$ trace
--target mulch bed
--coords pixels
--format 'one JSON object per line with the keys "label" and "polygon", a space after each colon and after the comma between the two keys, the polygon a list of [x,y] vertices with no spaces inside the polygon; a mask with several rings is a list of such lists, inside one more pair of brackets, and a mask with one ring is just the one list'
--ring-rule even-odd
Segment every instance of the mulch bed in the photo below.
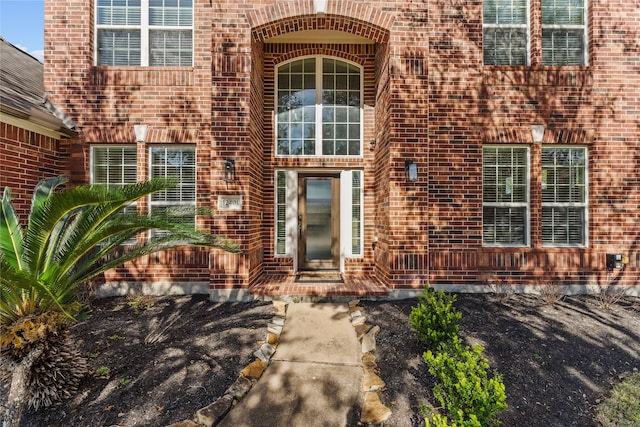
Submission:
{"label": "mulch bed", "polygon": [[[110,369],[109,377],[86,376],[77,395],[59,405],[36,413],[27,410],[22,426],[162,426],[186,419],[221,395],[236,379],[241,369],[253,359],[253,353],[264,339],[273,308],[269,302],[211,304],[205,295],[153,298],[153,307],[137,311],[129,307],[127,298],[110,298],[95,302],[91,317],[73,326],[72,334],[89,360],[91,373],[104,365]],[[555,304],[547,304],[539,296],[511,295],[505,300],[494,295],[459,294],[456,306],[463,314],[460,324],[461,335],[468,344],[483,344],[490,366],[503,374],[509,406],[499,417],[505,426],[596,426],[596,405],[607,396],[612,387],[634,369],[640,369],[640,299],[628,298],[606,310],[592,297],[581,296],[569,297]],[[433,382],[421,357],[425,349],[417,340],[407,318],[416,299],[398,301],[361,301],[370,322],[382,327],[377,339],[376,358],[386,387],[381,394],[383,401],[394,413],[384,426],[423,426],[420,405],[438,406],[431,392]]]}

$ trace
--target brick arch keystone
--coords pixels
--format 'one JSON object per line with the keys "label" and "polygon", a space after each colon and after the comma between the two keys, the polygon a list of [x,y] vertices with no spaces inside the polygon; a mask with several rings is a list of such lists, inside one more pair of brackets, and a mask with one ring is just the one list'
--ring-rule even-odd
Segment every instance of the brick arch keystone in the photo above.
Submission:
{"label": "brick arch keystone", "polygon": [[377,43],[387,43],[390,31],[395,19],[394,15],[366,4],[349,0],[327,0],[326,8],[324,13],[317,13],[314,4],[314,0],[288,0],[277,2],[273,5],[252,11],[247,13],[247,19],[252,31],[253,40],[262,42],[271,37],[301,30],[327,30],[347,32],[367,38]]}

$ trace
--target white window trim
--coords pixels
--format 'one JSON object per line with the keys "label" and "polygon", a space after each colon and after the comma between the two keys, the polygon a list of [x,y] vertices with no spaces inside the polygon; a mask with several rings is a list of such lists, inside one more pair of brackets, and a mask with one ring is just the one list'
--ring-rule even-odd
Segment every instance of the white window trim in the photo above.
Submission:
{"label": "white window trim", "polygon": [[278,205],[277,195],[276,193],[274,199],[274,234],[273,249],[275,258],[294,258],[297,266],[297,250],[296,250],[298,238],[297,215],[298,217],[298,172],[294,170],[285,170],[279,169],[274,171],[274,191],[277,193],[277,174],[283,171],[286,175],[285,193],[286,203],[285,212],[286,216],[285,223],[285,251],[282,255],[277,253],[277,213]]}
{"label": "white window trim", "polygon": [[[192,4],[192,26],[155,26],[149,25],[149,0],[141,0],[141,21],[140,25],[129,25],[125,26],[119,25],[98,25],[97,0],[94,1],[94,66],[100,66],[99,61],[98,31],[102,29],[109,30],[132,30],[139,29],[141,41],[140,64],[141,67],[149,67],[150,47],[149,48],[150,39],[149,35],[152,30],[170,30],[174,31],[187,30],[191,30],[192,34],[192,63],[192,67],[195,58],[194,51],[195,45],[194,22],[196,0]],[[108,67],[133,67],[128,65],[111,65]],[[185,68],[190,66],[181,66]]]}
{"label": "white window trim", "polygon": [[[529,146],[524,146],[521,144],[508,144],[503,145],[489,144],[484,144],[481,148],[525,148],[526,152],[527,166],[526,171],[527,175],[526,182],[526,188],[527,202],[518,202],[514,203],[500,202],[488,202],[482,201],[482,208],[487,207],[507,208],[512,207],[525,207],[525,218],[524,225],[526,229],[524,235],[524,244],[488,243],[484,242],[484,237],[482,243],[483,247],[492,248],[526,248],[531,246],[531,190],[531,151]],[[484,225],[484,216],[482,219]],[[481,235],[485,235],[483,231]],[[484,187],[484,181],[482,185]]]}
{"label": "white window trim", "polygon": [[565,207],[569,208],[574,207],[579,207],[584,208],[584,214],[585,222],[583,226],[583,230],[584,244],[555,244],[543,243],[542,246],[546,248],[585,248],[589,246],[589,188],[590,184],[589,179],[589,151],[587,146],[579,145],[543,145],[542,148],[563,149],[583,149],[585,153],[585,202],[581,203],[571,202],[565,203],[545,202],[541,200],[541,208],[548,207]]}
{"label": "white window trim", "polygon": [[[176,201],[168,202],[164,201],[160,202],[153,202],[151,194],[148,198],[148,211],[150,215],[154,207],[175,206],[192,206],[197,209],[197,204],[198,196],[197,192],[198,188],[198,174],[197,161],[198,157],[197,152],[197,148],[195,144],[159,144],[150,146],[148,153],[148,175],[149,179],[153,179],[152,173],[153,165],[152,161],[153,155],[152,148],[162,148],[166,149],[177,148],[193,148],[195,171],[194,179],[195,183],[194,194],[194,200],[189,202],[181,201]],[[195,215],[194,217],[194,226],[197,227]],[[150,237],[153,236],[153,230],[150,230]],[[167,178],[165,176],[161,178]]]}
{"label": "white window trim", "polygon": [[[588,30],[588,26],[589,6],[588,0],[584,0],[583,17],[584,25],[552,25],[541,23],[542,31],[549,29],[553,30],[557,29],[564,30],[583,30],[583,46],[582,46],[584,62],[581,66],[588,66],[589,64],[588,46],[589,46]],[[556,66],[564,66],[562,65],[546,65],[551,67]],[[542,21],[542,15],[540,15],[541,19]]]}
{"label": "white window trim", "polygon": [[[484,64],[484,58],[483,61],[483,66],[496,67],[506,67],[529,66],[531,62],[531,27],[530,0],[526,0],[526,24],[515,24],[511,25],[501,24],[484,24],[484,14],[483,17],[483,36],[485,28],[498,29],[525,29],[526,33],[526,57],[525,64],[511,65],[497,64],[499,65],[489,64]],[[484,50],[483,55],[484,57]]]}
{"label": "white window trim", "polygon": [[[94,167],[95,165],[95,148],[120,148],[129,147],[134,148],[134,151],[136,151],[136,158],[137,160],[137,146],[134,144],[93,144],[90,148],[90,159],[89,163],[90,175],[90,184],[104,185],[104,183],[95,183]],[[129,240],[122,243],[123,246],[129,246],[137,244],[137,239],[134,238]],[[134,201],[125,208],[125,209],[137,210],[137,203],[138,202]],[[137,182],[138,165],[136,160],[136,182]],[[105,185],[109,187],[109,183]]]}
{"label": "white window trim", "polygon": [[360,247],[360,254],[353,254],[352,245],[353,236],[352,229],[352,212],[353,206],[352,201],[353,179],[353,172],[358,172],[361,174],[362,182],[364,182],[364,172],[359,170],[355,171],[349,170],[341,171],[340,178],[340,235],[341,271],[344,271],[344,260],[346,257],[353,258],[364,258],[364,252],[363,242],[364,238],[364,188],[361,189],[360,196],[360,234],[361,238]]}
{"label": "white window trim", "polygon": [[137,148],[135,144],[92,144],[90,150],[90,183],[93,184],[95,183],[94,169],[95,161],[95,154],[94,150],[97,148],[118,148],[129,147],[134,148],[137,152]]}
{"label": "white window trim", "polygon": [[[334,159],[347,158],[352,159],[364,157],[364,129],[365,125],[364,116],[364,67],[354,62],[342,58],[329,55],[308,55],[294,58],[290,60],[279,63],[275,66],[274,87],[274,125],[273,130],[274,154],[276,158],[330,158]],[[297,61],[306,59],[309,58],[316,58],[316,96],[315,123],[316,127],[315,138],[315,155],[282,155],[277,153],[278,99],[278,69],[286,64]],[[360,144],[359,155],[322,155],[322,80],[323,76],[322,71],[322,60],[326,58],[338,60],[354,66],[358,68],[360,72]]]}

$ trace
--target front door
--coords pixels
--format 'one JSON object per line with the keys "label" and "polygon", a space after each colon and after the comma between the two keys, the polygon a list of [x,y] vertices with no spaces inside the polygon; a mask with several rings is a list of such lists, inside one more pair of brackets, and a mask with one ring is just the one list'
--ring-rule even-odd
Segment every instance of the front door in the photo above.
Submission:
{"label": "front door", "polygon": [[298,233],[299,242],[298,247],[298,268],[302,270],[331,269],[338,269],[340,260],[339,221],[340,217],[339,206],[339,176],[301,176],[299,180]]}

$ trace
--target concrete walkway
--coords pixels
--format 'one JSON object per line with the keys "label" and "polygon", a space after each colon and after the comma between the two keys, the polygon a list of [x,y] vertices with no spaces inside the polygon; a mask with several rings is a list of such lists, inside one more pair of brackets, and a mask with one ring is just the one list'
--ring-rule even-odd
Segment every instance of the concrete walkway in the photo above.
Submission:
{"label": "concrete walkway", "polygon": [[272,357],[270,364],[262,376],[244,399],[235,406],[231,410],[218,425],[222,427],[275,427],[298,426],[310,427],[317,426],[357,426],[360,415],[360,393],[363,375],[361,347],[352,324],[347,304],[311,303],[292,303],[288,306],[285,325],[276,352]]}

